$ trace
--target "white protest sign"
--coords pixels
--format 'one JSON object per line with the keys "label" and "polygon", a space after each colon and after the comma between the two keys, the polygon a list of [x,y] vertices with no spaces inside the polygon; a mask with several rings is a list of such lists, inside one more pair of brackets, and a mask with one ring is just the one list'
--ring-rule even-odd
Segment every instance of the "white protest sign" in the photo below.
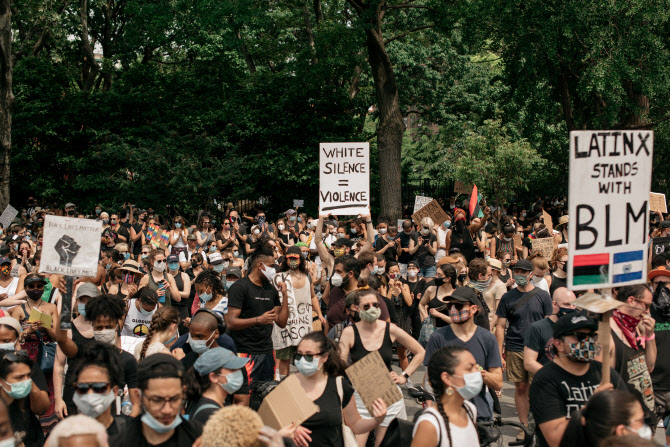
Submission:
{"label": "white protest sign", "polygon": [[424,196],[420,196],[416,195],[415,198],[414,210],[412,214],[414,214],[433,200],[433,198]]}
{"label": "white protest sign", "polygon": [[320,175],[319,214],[347,215],[370,214],[370,194],[369,177],[370,173],[369,148],[369,143],[320,143]]}
{"label": "white protest sign", "polygon": [[275,350],[281,349],[292,346],[297,346],[304,336],[312,331],[312,309],[310,287],[308,279],[302,289],[298,289],[297,294],[293,285],[290,274],[286,273],[275,275],[273,282],[278,291],[281,301],[283,299],[278,282],[285,282],[287,285],[287,297],[288,301],[289,315],[286,326],[283,329],[274,323],[272,335],[273,346]]}
{"label": "white protest sign", "polygon": [[0,217],[0,223],[6,231],[18,214],[18,211],[10,205],[8,204]]}
{"label": "white protest sign", "polygon": [[568,236],[570,245],[569,256],[568,287],[573,290],[598,289],[646,282],[647,237],[653,150],[653,131],[572,131],[570,137],[569,232]]}
{"label": "white protest sign", "polygon": [[45,219],[43,245],[39,272],[57,274],[68,276],[96,276],[100,251],[102,227],[102,222],[89,219],[82,219],[47,215]]}
{"label": "white protest sign", "polygon": [[294,199],[293,202],[293,207],[295,208],[299,208],[304,206],[304,200],[296,199]]}

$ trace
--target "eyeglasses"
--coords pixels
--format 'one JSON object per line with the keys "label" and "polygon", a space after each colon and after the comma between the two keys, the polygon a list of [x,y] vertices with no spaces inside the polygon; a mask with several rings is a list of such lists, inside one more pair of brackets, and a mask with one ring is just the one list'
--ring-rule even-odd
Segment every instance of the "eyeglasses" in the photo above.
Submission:
{"label": "eyeglasses", "polygon": [[635,301],[640,303],[643,304],[647,312],[648,310],[649,312],[651,305],[650,303],[647,303],[639,299],[635,299]]}
{"label": "eyeglasses", "polygon": [[110,385],[108,382],[93,382],[91,383],[78,383],[74,385],[75,391],[79,394],[86,394],[89,390],[93,390],[94,393],[99,394],[106,394]]}
{"label": "eyeglasses", "polygon": [[295,353],[294,356],[294,360],[297,361],[301,360],[304,357],[307,362],[311,362],[314,358],[315,356],[319,356],[323,354],[323,352],[320,352],[316,354],[305,354]]}
{"label": "eyeglasses", "polygon": [[378,302],[373,302],[375,303],[364,304],[366,305],[361,306],[363,310],[369,310],[371,306],[372,307],[379,308],[380,306]]}
{"label": "eyeglasses", "polygon": [[150,407],[155,410],[159,410],[163,408],[165,404],[169,404],[173,408],[179,407],[184,397],[181,395],[174,396],[169,398],[165,398],[157,396],[151,396],[151,397],[144,395],[149,403]]}
{"label": "eyeglasses", "polygon": [[574,336],[578,341],[579,342],[583,342],[589,339],[597,340],[598,336],[599,335],[595,332],[591,333],[591,332],[586,333],[582,332],[577,332],[573,333],[564,334],[567,336]]}
{"label": "eyeglasses", "polygon": [[44,288],[44,284],[42,283],[32,283],[34,284],[29,284],[25,287],[27,291],[28,290],[43,290]]}

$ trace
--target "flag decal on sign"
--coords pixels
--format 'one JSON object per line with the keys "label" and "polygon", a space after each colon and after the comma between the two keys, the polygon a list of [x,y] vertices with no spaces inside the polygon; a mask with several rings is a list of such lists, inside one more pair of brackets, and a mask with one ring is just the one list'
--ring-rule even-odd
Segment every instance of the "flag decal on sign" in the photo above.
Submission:
{"label": "flag decal on sign", "polygon": [[618,283],[642,279],[644,267],[644,252],[640,250],[638,251],[634,251],[618,253],[614,254],[612,267],[613,279],[613,283]]}
{"label": "flag decal on sign", "polygon": [[608,283],[609,279],[609,253],[576,255],[575,254],[573,264],[573,283],[576,285],[595,285]]}

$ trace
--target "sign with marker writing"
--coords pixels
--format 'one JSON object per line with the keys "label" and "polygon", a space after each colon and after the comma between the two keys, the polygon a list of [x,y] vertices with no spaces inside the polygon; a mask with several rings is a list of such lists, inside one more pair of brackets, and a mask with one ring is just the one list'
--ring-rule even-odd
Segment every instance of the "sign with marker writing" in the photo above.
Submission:
{"label": "sign with marker writing", "polygon": [[553,237],[547,237],[549,238],[531,239],[532,249],[533,252],[540,252],[548,263],[551,260],[553,254],[554,246]]}
{"label": "sign with marker writing", "polygon": [[389,372],[378,351],[373,351],[346,369],[345,372],[349,378],[354,388],[359,394],[369,414],[373,414],[373,403],[378,398],[382,398],[388,407],[404,398],[397,386],[391,378]]}
{"label": "sign with marker writing", "polygon": [[101,242],[102,222],[89,219],[82,219],[47,215],[45,219],[43,245],[39,273],[45,273],[58,274],[68,276],[97,276],[97,271]]}
{"label": "sign with marker writing", "polygon": [[665,194],[660,193],[656,193],[650,192],[650,210],[656,212],[667,213],[667,206],[666,201]]}
{"label": "sign with marker writing", "polygon": [[458,193],[459,194],[463,194],[470,195],[473,189],[473,184],[466,184],[460,181],[456,180],[454,183],[454,192]]}
{"label": "sign with marker writing", "polygon": [[647,234],[653,151],[653,131],[570,131],[570,162],[569,209],[570,223],[568,227],[570,246],[569,255],[568,286],[571,290],[599,289],[646,282],[647,267]]}
{"label": "sign with marker writing", "polygon": [[0,223],[5,230],[8,229],[11,224],[18,214],[18,211],[10,205],[7,206],[0,217]]}
{"label": "sign with marker writing", "polygon": [[[272,341],[275,350],[282,349],[292,346],[297,346],[304,336],[312,331],[312,310],[311,295],[308,293],[301,293],[297,294],[293,284],[291,275],[287,273],[276,274],[273,280],[273,284],[279,293],[280,300],[283,300],[280,287],[278,282],[284,282],[287,286],[287,295],[289,312],[289,316],[285,327],[281,328],[275,323],[273,323]],[[303,289],[298,289],[304,292],[304,286]]]}
{"label": "sign with marker writing", "polygon": [[304,206],[304,200],[298,199],[294,199],[293,202],[293,207],[295,208],[299,208]]}
{"label": "sign with marker writing", "polygon": [[347,215],[370,215],[370,196],[369,175],[370,171],[369,152],[369,143],[320,143],[320,176],[319,209],[320,214]]}
{"label": "sign with marker writing", "polygon": [[652,256],[659,255],[667,253],[670,253],[670,237],[660,237],[658,238],[652,238]]}
{"label": "sign with marker writing", "polygon": [[418,211],[429,203],[433,200],[433,198],[424,196],[415,196],[415,202],[414,207],[413,214],[418,212]]}
{"label": "sign with marker writing", "polygon": [[430,217],[433,221],[435,226],[438,226],[442,224],[446,221],[448,217],[442,208],[439,204],[437,200],[433,200],[412,215],[413,220],[418,227],[421,223],[421,220],[426,217]]}

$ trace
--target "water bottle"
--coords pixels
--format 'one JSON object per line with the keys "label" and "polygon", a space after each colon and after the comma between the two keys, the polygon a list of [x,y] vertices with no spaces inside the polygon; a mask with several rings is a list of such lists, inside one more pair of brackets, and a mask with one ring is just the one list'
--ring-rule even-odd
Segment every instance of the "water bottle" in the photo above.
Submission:
{"label": "water bottle", "polygon": [[133,407],[128,394],[125,394],[121,405],[121,413],[129,417],[132,412],[133,408]]}

